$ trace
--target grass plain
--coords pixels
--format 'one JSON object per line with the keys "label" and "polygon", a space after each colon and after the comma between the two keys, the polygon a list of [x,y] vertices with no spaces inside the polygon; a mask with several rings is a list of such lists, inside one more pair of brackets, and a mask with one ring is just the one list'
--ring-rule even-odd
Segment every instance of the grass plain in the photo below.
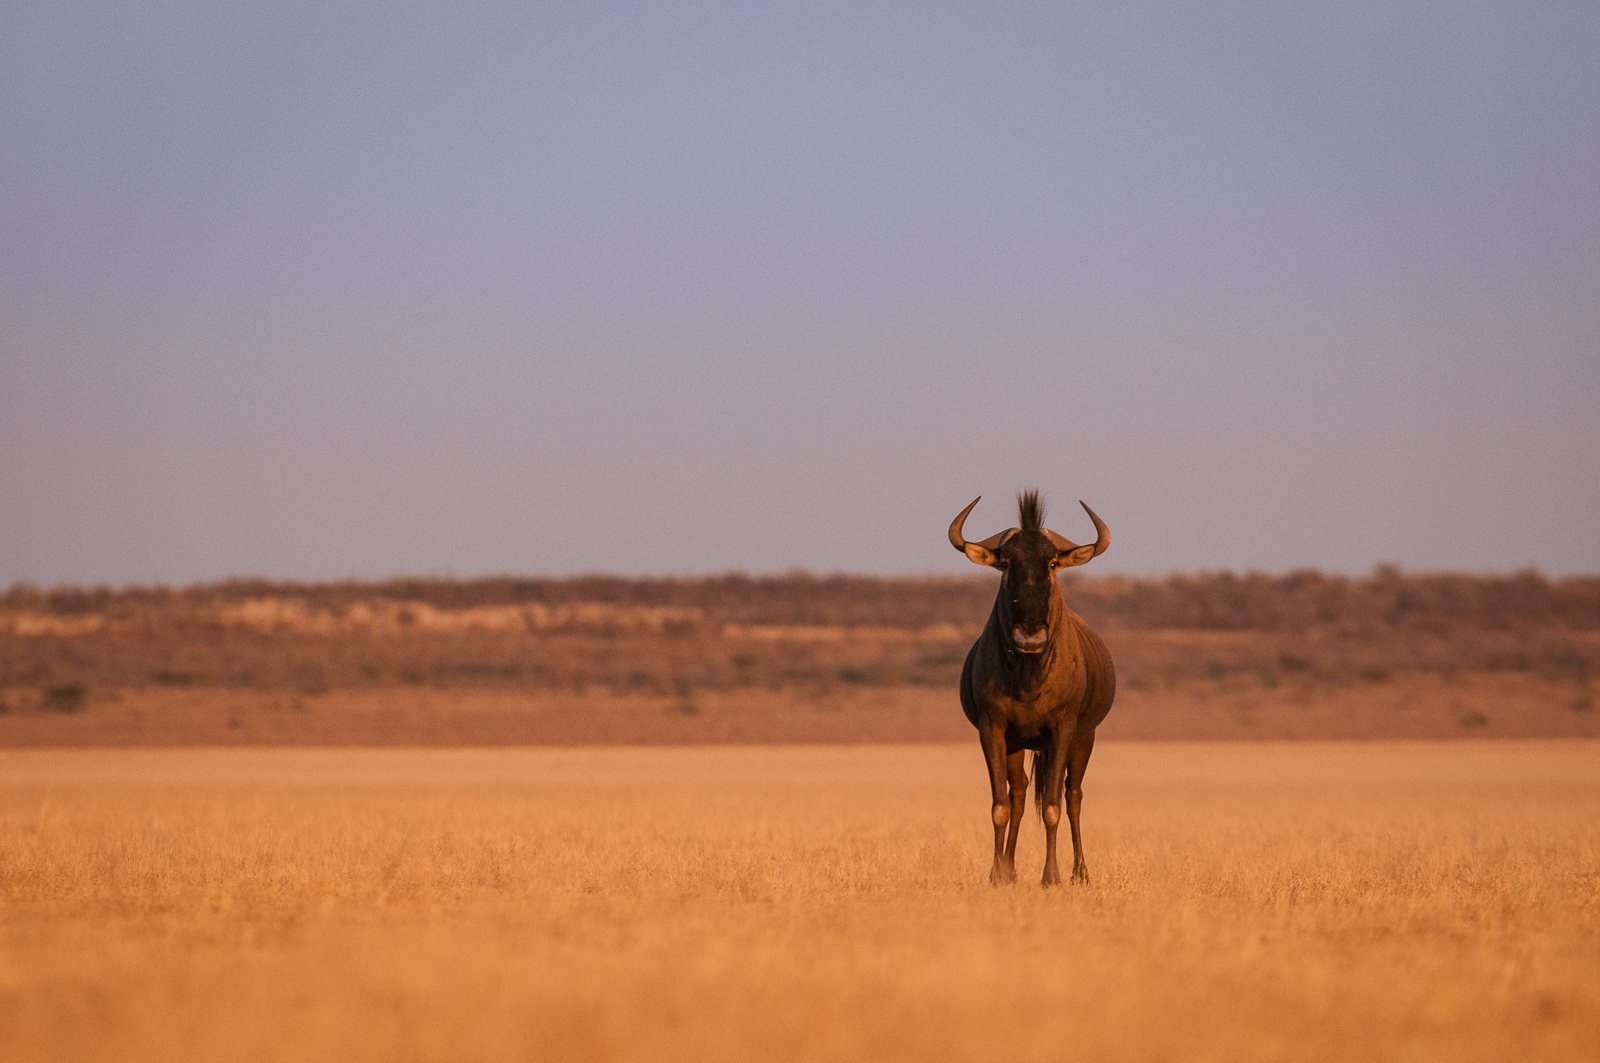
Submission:
{"label": "grass plain", "polygon": [[1093,885],[1046,891],[1036,885],[1043,833],[1031,809],[1018,860],[1026,885],[987,887],[988,804],[976,743],[927,746],[496,749],[0,750],[0,1057],[9,1061],[201,1059],[948,1060],[1592,1060],[1600,1056],[1600,741],[1102,743],[1090,768],[1083,815]]}

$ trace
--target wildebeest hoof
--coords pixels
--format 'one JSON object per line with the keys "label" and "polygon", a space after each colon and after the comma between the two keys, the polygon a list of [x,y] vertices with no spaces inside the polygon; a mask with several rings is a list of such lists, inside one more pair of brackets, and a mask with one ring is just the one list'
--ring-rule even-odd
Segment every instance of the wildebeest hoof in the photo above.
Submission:
{"label": "wildebeest hoof", "polygon": [[1008,885],[1016,883],[1015,863],[1002,861],[995,864],[991,871],[990,881],[992,886]]}
{"label": "wildebeest hoof", "polygon": [[1089,885],[1090,878],[1086,866],[1079,866],[1074,869],[1072,880],[1075,884]]}
{"label": "wildebeest hoof", "polygon": [[1059,868],[1053,864],[1048,864],[1044,869],[1041,885],[1046,888],[1060,884],[1062,880]]}

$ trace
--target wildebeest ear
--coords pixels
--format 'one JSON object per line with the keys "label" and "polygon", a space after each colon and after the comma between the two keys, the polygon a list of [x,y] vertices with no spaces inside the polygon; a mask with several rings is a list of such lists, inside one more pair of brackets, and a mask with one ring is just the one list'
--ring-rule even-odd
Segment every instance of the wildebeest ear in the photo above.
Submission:
{"label": "wildebeest ear", "polygon": [[991,566],[995,564],[996,558],[996,552],[1008,539],[1020,530],[1016,528],[1010,528],[986,539],[975,543],[965,543],[963,548],[968,557],[976,563]]}
{"label": "wildebeest ear", "polygon": [[1095,526],[1097,537],[1095,543],[1081,547],[1055,532],[1045,528],[1044,533],[1058,551],[1056,567],[1074,567],[1083,564],[1106,550],[1110,543],[1109,530],[1102,520],[1085,504],[1079,501]]}
{"label": "wildebeest ear", "polygon": [[1088,544],[1058,554],[1057,561],[1058,567],[1074,567],[1084,564],[1096,555],[1096,544]]}

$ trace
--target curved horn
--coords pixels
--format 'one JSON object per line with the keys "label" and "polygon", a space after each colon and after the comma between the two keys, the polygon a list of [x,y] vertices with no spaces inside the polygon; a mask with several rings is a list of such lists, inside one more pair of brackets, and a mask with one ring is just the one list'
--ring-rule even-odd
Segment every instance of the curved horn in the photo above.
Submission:
{"label": "curved horn", "polygon": [[1108,528],[1087,504],[1080,500],[1080,504],[1089,516],[1097,531],[1097,539],[1094,545],[1094,556],[1100,556],[1109,546],[1111,541]]}
{"label": "curved horn", "polygon": [[949,529],[949,538],[952,545],[959,551],[965,552],[967,544],[962,534],[965,519],[981,499],[980,495],[972,501],[953,521]]}
{"label": "curved horn", "polygon": [[1068,564],[1073,565],[1081,564],[1102,553],[1109,547],[1110,541],[1109,530],[1103,521],[1084,503],[1080,499],[1080,504],[1089,516],[1097,532],[1097,539],[1091,548],[1081,547],[1055,532],[1045,528],[1045,533],[1061,554],[1070,554],[1076,551],[1087,551],[1079,558],[1075,557]]}
{"label": "curved horn", "polygon": [[993,565],[995,561],[995,552],[1018,529],[1014,528],[1008,529],[979,542],[969,542],[964,539],[962,532],[965,518],[981,499],[980,495],[960,513],[951,524],[949,531],[949,537],[953,546],[964,553],[975,563],[985,565]]}

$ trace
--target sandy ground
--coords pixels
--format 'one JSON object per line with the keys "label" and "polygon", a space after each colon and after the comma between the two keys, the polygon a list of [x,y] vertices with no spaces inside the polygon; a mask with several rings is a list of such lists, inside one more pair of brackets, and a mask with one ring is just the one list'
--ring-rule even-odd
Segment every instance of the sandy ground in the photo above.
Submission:
{"label": "sandy ground", "polygon": [[[11,711],[0,713],[0,747],[83,746],[279,746],[827,744],[965,741],[973,737],[953,689],[837,687],[824,691],[746,689],[686,697],[620,696],[595,690],[583,695],[401,686],[315,695],[208,688],[96,692],[79,712],[41,712],[16,692],[5,700]],[[1450,680],[1424,674],[1353,684],[1196,680],[1161,688],[1123,688],[1100,734],[1107,739],[1172,740],[1600,737],[1600,709],[1587,686],[1508,671]]]}
{"label": "sandy ground", "polygon": [[1467,742],[1102,743],[1089,770],[1084,817],[1093,884],[1045,891],[1036,885],[1043,831],[1031,813],[1019,854],[1021,885],[988,887],[987,794],[973,746],[329,750],[0,750],[0,1058],[17,1063],[74,1060],[752,1060],[1595,1060],[1600,1045],[1600,741]]}

